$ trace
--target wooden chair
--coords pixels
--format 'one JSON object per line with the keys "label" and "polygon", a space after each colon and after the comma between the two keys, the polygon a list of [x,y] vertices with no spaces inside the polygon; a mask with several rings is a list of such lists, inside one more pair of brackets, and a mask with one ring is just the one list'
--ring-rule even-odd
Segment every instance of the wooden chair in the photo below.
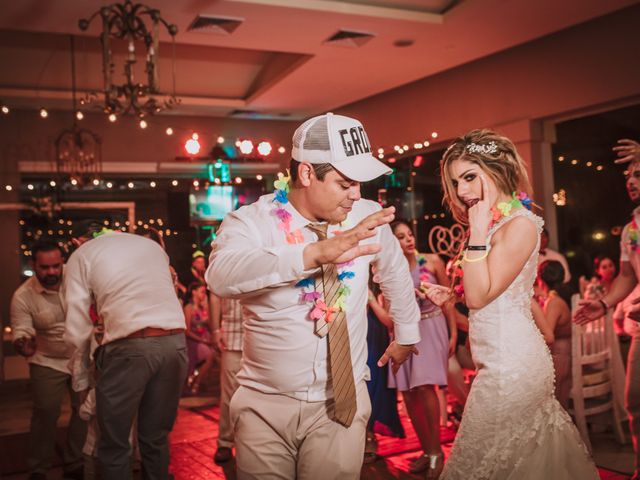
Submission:
{"label": "wooden chair", "polygon": [[[591,448],[587,425],[587,418],[608,412],[618,442],[622,444],[626,441],[621,423],[626,420],[624,405],[624,370],[620,371],[622,364],[613,325],[611,313],[609,311],[606,315],[582,327],[572,322],[572,383],[571,396],[573,408],[569,410],[574,418],[583,440],[590,452]],[[575,311],[579,298],[578,294],[572,297],[572,310]]]}

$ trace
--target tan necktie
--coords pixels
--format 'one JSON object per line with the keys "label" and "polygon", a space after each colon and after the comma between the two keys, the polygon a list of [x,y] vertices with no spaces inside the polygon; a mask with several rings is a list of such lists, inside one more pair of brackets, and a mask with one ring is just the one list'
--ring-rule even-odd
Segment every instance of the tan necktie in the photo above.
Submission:
{"label": "tan necktie", "polygon": [[[334,409],[330,414],[333,420],[347,427],[351,425],[357,408],[355,387],[352,368],[349,337],[347,321],[344,311],[334,313],[331,322],[326,322],[326,317],[316,320],[315,333],[321,337],[328,335],[328,358],[334,395]],[[338,274],[336,264],[326,264],[322,267],[322,285],[324,301],[328,309],[335,303],[338,296],[338,291],[341,285],[337,277]],[[328,224],[312,224],[306,226],[318,235],[319,240],[326,240]],[[318,288],[318,279],[316,279],[316,291]]]}

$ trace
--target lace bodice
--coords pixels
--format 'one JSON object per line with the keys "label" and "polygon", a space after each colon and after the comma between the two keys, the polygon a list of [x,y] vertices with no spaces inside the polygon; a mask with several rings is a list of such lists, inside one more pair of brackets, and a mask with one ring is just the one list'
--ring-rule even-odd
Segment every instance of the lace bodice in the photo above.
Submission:
{"label": "lace bodice", "polygon": [[513,282],[506,290],[490,303],[481,309],[477,310],[471,310],[470,317],[484,317],[494,315],[498,315],[507,304],[510,309],[517,308],[522,315],[531,317],[531,308],[530,304],[533,293],[533,286],[537,273],[537,260],[539,248],[539,236],[542,230],[544,223],[542,219],[528,210],[523,208],[514,212],[511,216],[504,217],[492,226],[488,234],[487,243],[488,245],[495,232],[508,222],[517,217],[524,216],[530,219],[536,226],[538,234],[538,239],[534,250],[521,271]]}

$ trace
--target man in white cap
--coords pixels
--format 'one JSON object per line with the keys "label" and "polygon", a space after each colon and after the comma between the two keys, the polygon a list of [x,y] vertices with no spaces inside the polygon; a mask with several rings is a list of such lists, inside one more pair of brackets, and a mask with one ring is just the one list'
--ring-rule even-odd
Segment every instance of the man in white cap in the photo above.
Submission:
{"label": "man in white cap", "polygon": [[256,202],[227,215],[213,246],[206,278],[211,290],[218,296],[240,298],[247,312],[242,367],[237,377],[240,385],[230,402],[231,420],[235,427],[238,478],[357,479],[360,475],[370,404],[364,380],[368,379],[366,337],[367,324],[366,311],[369,264],[375,263],[395,324],[395,339],[380,360],[380,366],[390,361],[395,369],[414,352],[420,338],[418,330],[419,313],[407,264],[388,224],[394,217],[394,207],[382,209],[377,203],[360,198],[360,184],[391,171],[372,156],[370,143],[361,123],[354,119],[329,113],[306,121],[294,132],[290,179],[280,174],[275,193],[263,196]]}

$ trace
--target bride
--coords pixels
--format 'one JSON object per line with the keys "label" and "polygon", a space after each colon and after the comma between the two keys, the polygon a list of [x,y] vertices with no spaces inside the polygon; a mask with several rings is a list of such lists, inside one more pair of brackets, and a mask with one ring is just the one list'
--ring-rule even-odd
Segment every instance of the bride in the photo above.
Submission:
{"label": "bride", "polygon": [[[532,287],[535,280],[542,219],[529,211],[531,202],[525,193],[529,188],[525,166],[511,141],[489,130],[475,130],[453,142],[441,160],[441,173],[445,198],[455,218],[469,228],[468,244],[462,254],[461,273],[465,299],[470,311],[470,336],[472,353],[478,372],[471,389],[459,431],[440,479],[447,480],[491,479],[498,480],[578,479],[587,480],[600,477],[570,418],[554,397],[554,376],[552,359],[542,335],[534,323],[531,312]],[[426,293],[432,301],[442,304],[450,294],[448,289],[426,284]]]}

